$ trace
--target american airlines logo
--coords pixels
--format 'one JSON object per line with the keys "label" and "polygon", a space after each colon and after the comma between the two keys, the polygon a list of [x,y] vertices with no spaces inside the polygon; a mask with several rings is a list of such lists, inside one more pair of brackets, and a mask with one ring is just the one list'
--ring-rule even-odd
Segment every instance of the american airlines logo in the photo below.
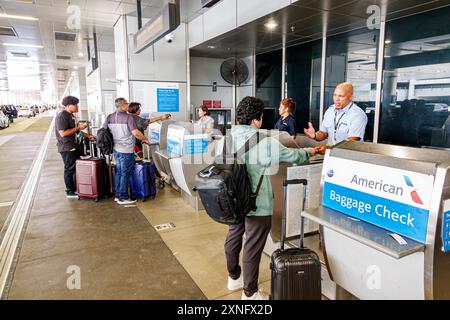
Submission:
{"label": "american airlines logo", "polygon": [[[402,197],[404,195],[405,191],[403,187],[393,185],[385,182],[386,181],[380,180],[376,181],[360,177],[355,174],[351,180],[351,184],[355,184],[363,187],[376,190],[395,195]],[[423,202],[414,186],[410,177],[404,175],[404,180],[407,186],[413,190],[410,193],[411,198],[414,202],[423,206]]]}
{"label": "american airlines logo", "polygon": [[405,184],[406,182],[407,186],[413,189],[410,194],[412,199],[415,203],[423,205],[423,203],[411,180],[408,176],[404,176]]}

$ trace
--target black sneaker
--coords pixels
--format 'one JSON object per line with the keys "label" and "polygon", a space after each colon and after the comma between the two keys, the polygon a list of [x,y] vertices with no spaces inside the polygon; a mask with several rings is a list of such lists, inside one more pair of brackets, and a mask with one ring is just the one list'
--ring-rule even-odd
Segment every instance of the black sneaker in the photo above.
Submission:
{"label": "black sneaker", "polygon": [[66,193],[66,198],[70,198],[74,199],[74,198],[78,199],[78,197],[77,193],[73,191],[70,191]]}

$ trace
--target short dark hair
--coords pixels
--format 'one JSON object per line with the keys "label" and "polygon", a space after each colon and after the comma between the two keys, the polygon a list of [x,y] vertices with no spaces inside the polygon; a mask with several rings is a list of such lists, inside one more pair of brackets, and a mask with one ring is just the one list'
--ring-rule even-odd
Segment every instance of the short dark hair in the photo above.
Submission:
{"label": "short dark hair", "polygon": [[79,99],[73,96],[67,96],[63,98],[62,103],[63,106],[66,107],[70,105],[77,105],[79,103]]}
{"label": "short dark hair", "polygon": [[133,114],[137,113],[140,109],[141,108],[141,104],[137,102],[131,102],[129,105],[128,109],[128,113]]}
{"label": "short dark hair", "polygon": [[201,106],[197,109],[201,109],[205,114],[206,115],[210,115],[210,114],[209,110],[207,106],[201,105],[203,106]]}
{"label": "short dark hair", "polygon": [[244,125],[250,125],[252,120],[257,119],[261,119],[263,112],[265,107],[263,101],[258,98],[254,97],[247,96],[240,102],[236,110],[236,118],[239,124]]}

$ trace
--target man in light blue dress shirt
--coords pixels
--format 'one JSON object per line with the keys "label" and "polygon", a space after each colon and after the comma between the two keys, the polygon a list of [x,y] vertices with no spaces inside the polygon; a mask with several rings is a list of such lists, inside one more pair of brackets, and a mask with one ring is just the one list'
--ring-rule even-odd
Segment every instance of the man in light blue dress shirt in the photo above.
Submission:
{"label": "man in light blue dress shirt", "polygon": [[353,103],[353,86],[349,83],[341,83],[336,88],[333,95],[334,105],[330,106],[326,112],[321,126],[319,131],[316,132],[311,122],[309,122],[309,127],[303,131],[307,136],[317,141],[322,141],[328,138],[328,144],[333,145],[344,140],[362,141],[364,138],[365,129],[368,121],[367,117],[363,110]]}

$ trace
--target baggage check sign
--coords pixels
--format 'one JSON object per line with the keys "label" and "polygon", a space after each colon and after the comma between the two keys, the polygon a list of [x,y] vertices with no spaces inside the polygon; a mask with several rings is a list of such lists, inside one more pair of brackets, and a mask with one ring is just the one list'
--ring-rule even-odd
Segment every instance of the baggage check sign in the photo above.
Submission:
{"label": "baggage check sign", "polygon": [[443,251],[446,253],[450,251],[450,200],[445,200],[444,202],[444,206],[442,224],[442,231]]}
{"label": "baggage check sign", "polygon": [[332,157],[328,157],[324,162],[322,174],[324,180],[323,205],[351,216],[413,239],[420,242],[425,243],[426,239],[428,220],[434,177],[429,175],[398,169]]}
{"label": "baggage check sign", "polygon": [[149,133],[150,143],[153,144],[159,144],[160,142],[160,136],[161,124],[157,122],[156,122],[149,125]]}
{"label": "baggage check sign", "polygon": [[208,149],[208,138],[206,134],[201,134],[203,135],[189,135],[185,136],[184,143],[184,154],[188,155],[197,154],[203,154],[207,153]]}
{"label": "baggage check sign", "polygon": [[170,155],[181,156],[182,154],[182,146],[184,142],[184,133],[185,129],[182,127],[177,126],[173,125],[170,125],[167,134],[167,150]]}

